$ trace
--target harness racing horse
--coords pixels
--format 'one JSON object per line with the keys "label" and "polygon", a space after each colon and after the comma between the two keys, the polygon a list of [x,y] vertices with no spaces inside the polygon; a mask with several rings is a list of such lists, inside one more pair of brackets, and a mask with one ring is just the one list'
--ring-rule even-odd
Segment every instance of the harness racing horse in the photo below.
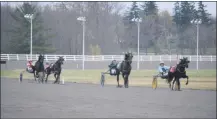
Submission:
{"label": "harness racing horse", "polygon": [[41,80],[43,84],[44,74],[44,63],[43,65],[44,60],[44,56],[43,56],[40,54],[38,58],[38,61],[34,64],[36,65],[32,66],[34,77],[36,82],[36,78],[39,78],[38,82],[39,81],[40,83],[40,79]]}
{"label": "harness racing horse", "polygon": [[59,57],[59,59],[53,64],[54,65],[50,67],[50,66],[46,68],[45,73],[47,74],[45,82],[47,83],[48,77],[51,73],[54,73],[55,80],[54,84],[57,83],[59,84],[60,82],[59,77],[60,79],[61,69],[62,71],[61,65],[63,64],[64,60],[64,58],[63,57]]}
{"label": "harness racing horse", "polygon": [[116,70],[118,71],[116,72],[117,78],[117,83],[118,83],[117,87],[121,87],[119,84],[119,76],[121,72],[122,74],[122,76],[124,80],[124,84],[125,88],[128,88],[128,83],[129,85],[128,78],[129,76],[132,68],[131,63],[132,63],[133,55],[132,53],[127,52],[125,55],[124,61],[120,62],[121,63],[117,66]]}
{"label": "harness racing horse", "polygon": [[[175,81],[178,85],[178,89],[180,92],[180,86],[181,88],[180,83],[180,78],[187,78],[186,85],[188,85],[188,78],[189,78],[186,74],[185,68],[188,68],[188,64],[191,62],[187,59],[187,57],[182,58],[184,59],[180,59],[180,61],[178,65],[176,67],[174,72],[171,72],[171,69],[168,73],[168,80],[169,86],[171,89],[172,91],[173,89]],[[171,82],[173,81],[172,88],[171,86]]]}

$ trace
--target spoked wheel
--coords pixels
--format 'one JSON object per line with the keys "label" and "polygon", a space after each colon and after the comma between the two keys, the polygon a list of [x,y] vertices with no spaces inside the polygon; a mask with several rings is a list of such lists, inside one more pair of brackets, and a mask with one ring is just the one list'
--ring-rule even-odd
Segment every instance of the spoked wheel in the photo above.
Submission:
{"label": "spoked wheel", "polygon": [[101,82],[100,82],[102,87],[104,87],[105,80],[105,76],[103,72],[101,75]]}
{"label": "spoked wheel", "polygon": [[157,88],[157,77],[154,77],[152,83],[152,88],[155,89]]}

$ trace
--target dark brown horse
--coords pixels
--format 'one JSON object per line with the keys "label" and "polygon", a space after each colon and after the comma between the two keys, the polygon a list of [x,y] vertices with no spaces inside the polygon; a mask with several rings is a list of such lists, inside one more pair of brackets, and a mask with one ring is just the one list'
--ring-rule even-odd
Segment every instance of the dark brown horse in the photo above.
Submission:
{"label": "dark brown horse", "polygon": [[[32,66],[34,77],[36,82],[36,78],[40,78],[39,79],[38,81],[40,82],[41,80],[43,84],[44,79],[43,81],[44,77],[44,63],[43,65],[44,60],[44,56],[40,54],[38,58],[38,61],[34,64],[36,65]],[[40,72],[40,76],[39,74]]]}
{"label": "dark brown horse", "polygon": [[[187,78],[186,85],[188,85],[188,78],[189,78],[186,74],[185,68],[188,68],[188,64],[191,62],[187,59],[187,57],[182,58],[184,59],[180,59],[180,61],[177,65],[174,72],[169,71],[168,74],[168,78],[167,78],[169,85],[169,86],[173,91],[173,86],[176,81],[178,85],[178,90],[180,90],[181,86],[180,82],[180,78]],[[173,82],[172,87],[171,84],[172,80]]]}
{"label": "dark brown horse", "polygon": [[123,61],[118,65],[116,69],[117,69],[117,83],[118,83],[117,87],[121,87],[119,84],[119,76],[121,73],[124,80],[124,84],[125,88],[128,88],[129,86],[129,80],[128,78],[130,74],[132,68],[131,63],[132,63],[133,55],[132,53],[127,52],[125,55],[124,61]]}
{"label": "dark brown horse", "polygon": [[59,59],[54,63],[52,67],[47,67],[45,71],[46,75],[47,74],[45,82],[47,82],[48,78],[48,76],[52,73],[54,73],[55,81],[54,83],[58,83],[59,85],[60,81],[59,78],[60,80],[60,76],[62,69],[61,65],[63,64],[64,60],[64,58],[63,57],[59,57]]}

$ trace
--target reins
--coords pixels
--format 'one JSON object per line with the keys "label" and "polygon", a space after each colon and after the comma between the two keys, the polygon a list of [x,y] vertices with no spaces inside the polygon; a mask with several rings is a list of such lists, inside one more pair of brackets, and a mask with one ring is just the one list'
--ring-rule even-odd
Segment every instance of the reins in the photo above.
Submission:
{"label": "reins", "polygon": [[181,73],[186,73],[185,72],[185,70],[182,72],[180,71],[179,67],[185,67],[185,65],[180,65],[180,63],[177,67],[177,71]]}

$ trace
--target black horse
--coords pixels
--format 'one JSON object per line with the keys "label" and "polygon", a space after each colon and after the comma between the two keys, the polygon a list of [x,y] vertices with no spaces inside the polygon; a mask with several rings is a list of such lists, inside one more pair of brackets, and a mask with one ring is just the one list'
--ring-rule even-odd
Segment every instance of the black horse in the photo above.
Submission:
{"label": "black horse", "polygon": [[[180,78],[187,78],[186,85],[188,85],[188,78],[189,78],[186,74],[185,68],[188,68],[188,64],[191,62],[187,59],[187,57],[182,58],[184,59],[180,59],[180,61],[178,65],[177,65],[175,70],[174,72],[170,72],[169,70],[168,75],[168,80],[169,86],[173,91],[173,86],[176,81],[178,85],[178,89],[180,92],[180,86],[181,88],[180,83]],[[171,82],[173,81],[172,88],[171,86]]]}
{"label": "black horse", "polygon": [[[36,82],[36,78],[43,78],[41,79],[43,84],[44,72],[44,62],[43,64],[44,60],[44,56],[40,54],[38,58],[38,61],[34,64],[36,65],[32,66],[34,77]],[[39,73],[42,73],[42,77],[40,77]]]}
{"label": "black horse", "polygon": [[128,78],[129,76],[132,68],[131,63],[132,63],[133,55],[132,53],[127,52],[125,55],[124,61],[120,62],[121,63],[117,66],[116,70],[118,71],[116,72],[117,78],[117,83],[118,83],[117,87],[121,87],[119,84],[119,76],[121,72],[122,74],[122,76],[124,80],[124,84],[125,88],[128,88],[128,83],[129,85]]}
{"label": "black horse", "polygon": [[60,79],[61,69],[62,71],[61,65],[63,64],[64,60],[64,58],[63,57],[59,57],[59,59],[52,65],[54,66],[47,67],[45,73],[47,74],[45,82],[47,82],[48,78],[48,76],[52,73],[54,73],[55,80],[54,84],[57,83],[59,84],[60,82],[59,77]]}

